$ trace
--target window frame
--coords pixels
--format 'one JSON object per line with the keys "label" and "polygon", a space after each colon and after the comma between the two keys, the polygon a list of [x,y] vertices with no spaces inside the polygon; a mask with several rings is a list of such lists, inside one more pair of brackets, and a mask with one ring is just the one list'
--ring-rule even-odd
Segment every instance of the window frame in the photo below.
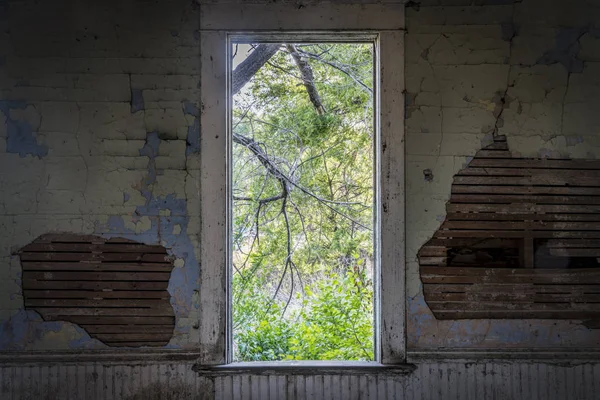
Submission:
{"label": "window frame", "polygon": [[[228,48],[232,39],[246,38],[258,41],[285,41],[285,37],[293,37],[293,41],[358,41],[373,40],[376,51],[375,66],[375,146],[376,194],[375,251],[379,274],[375,278],[375,361],[371,365],[400,365],[406,361],[405,248],[404,94],[404,6],[401,0],[382,4],[357,2],[338,4],[316,3],[298,8],[298,4],[242,4],[200,3],[200,196],[201,202],[199,320],[199,366],[234,366],[231,353],[230,270],[229,266],[231,243],[229,232],[232,204],[230,193],[230,174],[231,140],[229,136],[231,99],[229,95],[230,64]],[[308,361],[303,363],[318,367],[319,361]],[[350,367],[358,362],[348,361],[342,364]],[[272,367],[279,362],[266,363]]]}

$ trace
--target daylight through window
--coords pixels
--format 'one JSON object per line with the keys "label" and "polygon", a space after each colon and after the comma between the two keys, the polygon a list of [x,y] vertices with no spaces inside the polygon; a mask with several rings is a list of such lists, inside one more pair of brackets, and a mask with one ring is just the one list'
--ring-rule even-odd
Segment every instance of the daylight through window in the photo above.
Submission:
{"label": "daylight through window", "polygon": [[374,94],[374,43],[237,43],[231,44],[231,193],[232,199],[231,238],[231,283],[233,338],[233,357],[235,361],[306,360],[374,360],[374,272],[377,267],[374,242],[375,225]]}

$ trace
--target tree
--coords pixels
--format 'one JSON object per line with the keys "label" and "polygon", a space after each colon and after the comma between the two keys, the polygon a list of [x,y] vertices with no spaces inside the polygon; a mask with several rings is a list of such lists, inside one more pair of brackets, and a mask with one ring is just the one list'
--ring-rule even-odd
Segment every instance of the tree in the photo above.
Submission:
{"label": "tree", "polygon": [[373,169],[372,46],[368,44],[300,44],[266,45],[253,45],[253,50],[233,73],[233,192],[234,196],[233,263],[234,328],[238,357],[243,360],[295,358],[300,359],[372,359],[372,271]]}

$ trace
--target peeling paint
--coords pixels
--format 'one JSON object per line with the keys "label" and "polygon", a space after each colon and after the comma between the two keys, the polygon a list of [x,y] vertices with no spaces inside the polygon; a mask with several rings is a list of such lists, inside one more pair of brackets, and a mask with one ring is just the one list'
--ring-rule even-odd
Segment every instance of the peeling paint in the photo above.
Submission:
{"label": "peeling paint", "polygon": [[131,112],[132,114],[145,109],[145,105],[143,95],[143,93],[141,89],[133,89],[132,87],[131,92]]}
{"label": "peeling paint", "polygon": [[48,154],[48,145],[37,143],[37,136],[35,131],[29,121],[11,118],[11,110],[24,110],[29,106],[25,102],[17,101],[0,101],[0,111],[4,114],[7,131],[6,152],[18,154],[21,158],[27,155],[37,156],[40,159]]}
{"label": "peeling paint", "polygon": [[581,47],[580,42],[581,37],[589,31],[589,27],[575,27],[573,28],[561,28],[557,34],[555,40],[555,46],[538,59],[537,64],[550,65],[557,63],[559,63],[563,65],[569,73],[581,73],[583,70],[583,61],[577,58]]}

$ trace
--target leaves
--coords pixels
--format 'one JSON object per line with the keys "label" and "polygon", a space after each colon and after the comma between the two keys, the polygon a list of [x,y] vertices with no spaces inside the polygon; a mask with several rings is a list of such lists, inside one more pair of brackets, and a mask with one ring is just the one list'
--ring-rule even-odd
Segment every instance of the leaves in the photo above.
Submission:
{"label": "leaves", "polygon": [[[323,359],[364,360],[373,358],[373,237],[372,223],[373,219],[373,50],[371,44],[333,44],[286,45],[265,64],[233,99],[233,131],[234,137],[232,175],[234,200],[233,213],[233,316],[236,359],[244,361],[295,359],[316,360]],[[295,49],[295,57],[282,49]]]}

